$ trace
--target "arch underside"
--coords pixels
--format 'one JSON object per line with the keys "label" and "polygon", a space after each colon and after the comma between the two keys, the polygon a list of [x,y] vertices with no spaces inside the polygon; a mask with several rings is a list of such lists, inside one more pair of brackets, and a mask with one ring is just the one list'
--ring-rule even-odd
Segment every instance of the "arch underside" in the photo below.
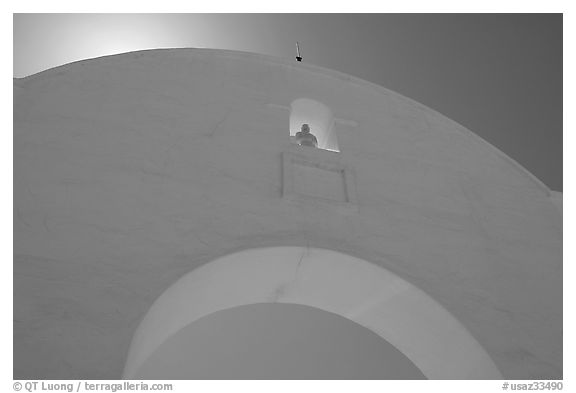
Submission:
{"label": "arch underside", "polygon": [[308,306],[284,303],[259,303],[236,307],[212,313],[186,326],[161,344],[139,369],[134,379],[161,380],[319,380],[414,380],[426,379],[424,375],[408,358],[392,345],[373,332],[344,317]]}
{"label": "arch underside", "polygon": [[491,358],[460,322],[422,291],[385,269],[354,257],[328,250],[300,247],[277,247],[248,250],[228,255],[194,270],[177,281],[156,300],[134,335],[124,371],[124,378],[131,379],[161,345],[185,327],[202,318],[215,312],[241,306],[260,303],[287,303],[304,305],[337,314],[367,328],[393,345],[430,379],[502,379],[501,375]]}

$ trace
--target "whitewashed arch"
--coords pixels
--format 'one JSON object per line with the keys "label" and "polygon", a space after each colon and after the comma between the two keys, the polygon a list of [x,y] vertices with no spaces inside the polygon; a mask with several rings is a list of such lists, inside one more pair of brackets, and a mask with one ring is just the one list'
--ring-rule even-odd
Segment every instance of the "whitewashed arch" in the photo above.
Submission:
{"label": "whitewashed arch", "polygon": [[258,303],[294,303],[319,308],[345,317],[375,332],[402,352],[430,379],[501,379],[502,376],[490,357],[459,321],[425,293],[386,269],[360,259],[330,250],[298,247],[276,247],[247,250],[225,256],[198,268],[185,275],[169,288],[156,300],[136,331],[132,341],[123,375],[125,379],[131,379],[143,364],[163,342],[189,324],[214,312],[239,306]]}

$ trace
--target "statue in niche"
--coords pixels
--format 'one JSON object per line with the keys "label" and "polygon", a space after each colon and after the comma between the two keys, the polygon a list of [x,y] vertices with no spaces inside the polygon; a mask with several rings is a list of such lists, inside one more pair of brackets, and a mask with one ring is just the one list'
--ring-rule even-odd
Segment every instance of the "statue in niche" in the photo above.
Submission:
{"label": "statue in niche", "polygon": [[318,146],[318,142],[316,136],[311,133],[310,132],[310,128],[308,124],[303,124],[301,127],[301,131],[297,132],[295,135],[296,141],[299,145],[304,146],[316,147]]}

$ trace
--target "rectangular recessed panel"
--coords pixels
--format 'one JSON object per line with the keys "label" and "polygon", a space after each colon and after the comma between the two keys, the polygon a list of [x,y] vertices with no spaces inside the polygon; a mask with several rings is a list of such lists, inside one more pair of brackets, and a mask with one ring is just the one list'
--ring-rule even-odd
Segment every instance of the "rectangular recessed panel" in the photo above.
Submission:
{"label": "rectangular recessed panel", "polygon": [[294,191],[298,194],[314,197],[322,198],[342,202],[347,202],[344,174],[343,170],[330,170],[300,163],[293,163],[293,171]]}

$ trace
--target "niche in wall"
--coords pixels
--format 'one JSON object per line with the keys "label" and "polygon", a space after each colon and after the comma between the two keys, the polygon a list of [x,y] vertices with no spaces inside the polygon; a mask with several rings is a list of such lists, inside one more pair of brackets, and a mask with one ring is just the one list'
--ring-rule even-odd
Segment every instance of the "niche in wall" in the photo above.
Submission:
{"label": "niche in wall", "polygon": [[334,117],[332,112],[329,107],[317,101],[307,98],[300,98],[295,100],[291,103],[290,122],[290,135],[295,144],[295,134],[300,131],[303,124],[308,124],[310,128],[310,133],[317,137],[318,149],[328,150],[338,152],[340,151],[336,135],[334,131]]}

